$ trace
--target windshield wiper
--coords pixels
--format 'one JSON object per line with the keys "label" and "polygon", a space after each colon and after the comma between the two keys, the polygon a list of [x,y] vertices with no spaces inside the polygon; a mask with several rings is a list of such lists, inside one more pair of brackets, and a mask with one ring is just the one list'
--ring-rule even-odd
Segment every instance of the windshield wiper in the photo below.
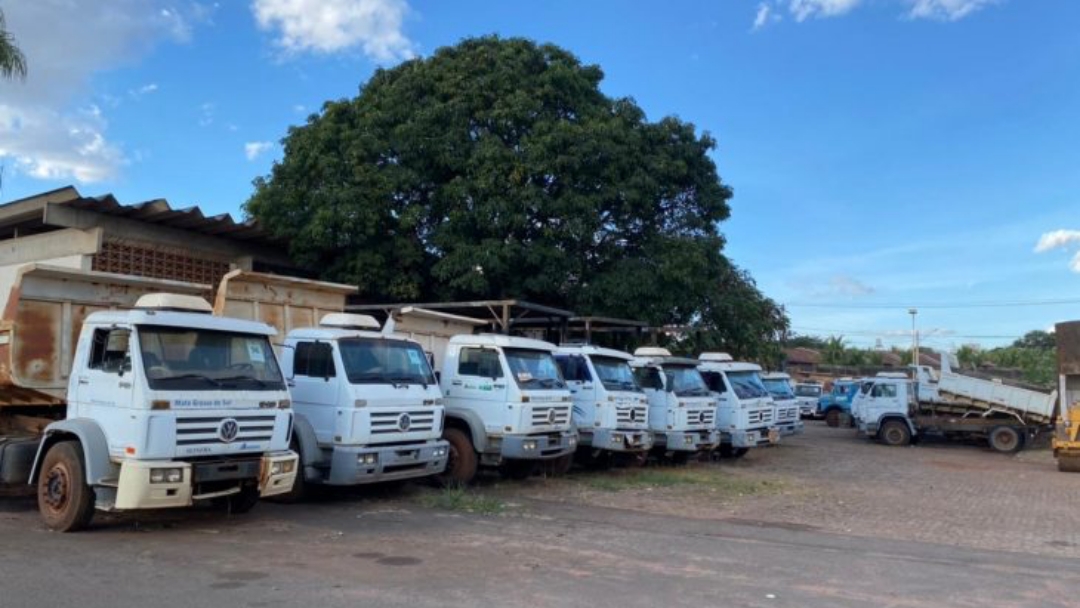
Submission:
{"label": "windshield wiper", "polygon": [[193,373],[188,373],[179,375],[159,378],[155,379],[157,381],[168,381],[177,380],[194,379],[203,380],[217,386],[222,386],[221,382],[206,375]]}
{"label": "windshield wiper", "polygon": [[538,379],[538,380],[543,388],[565,388],[565,386],[562,382],[557,379],[551,378]]}
{"label": "windshield wiper", "polygon": [[244,375],[239,375],[237,376],[218,378],[216,379],[219,383],[241,381],[246,380],[255,382],[262,388],[270,385],[265,381],[255,377]]}

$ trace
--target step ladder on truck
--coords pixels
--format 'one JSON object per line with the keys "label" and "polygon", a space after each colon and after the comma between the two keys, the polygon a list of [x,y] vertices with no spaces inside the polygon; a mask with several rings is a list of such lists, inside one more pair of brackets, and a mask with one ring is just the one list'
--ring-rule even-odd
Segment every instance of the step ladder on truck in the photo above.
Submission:
{"label": "step ladder on truck", "polygon": [[0,485],[34,484],[42,517],[49,528],[71,532],[88,526],[95,511],[121,511],[182,507],[215,500],[237,513],[251,509],[259,498],[288,492],[296,473],[297,457],[288,447],[293,419],[288,389],[270,341],[276,330],[263,323],[219,316],[202,296],[211,292],[211,286],[31,263],[2,274],[0,292],[6,299],[0,324]]}

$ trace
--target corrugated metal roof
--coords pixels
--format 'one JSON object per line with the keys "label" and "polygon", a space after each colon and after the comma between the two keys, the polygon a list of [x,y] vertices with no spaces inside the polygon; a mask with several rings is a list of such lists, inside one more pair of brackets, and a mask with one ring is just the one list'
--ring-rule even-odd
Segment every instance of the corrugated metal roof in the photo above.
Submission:
{"label": "corrugated metal roof", "polygon": [[111,194],[85,198],[72,185],[4,204],[0,209],[14,216],[19,208],[35,209],[47,203],[59,205],[171,227],[234,240],[274,245],[281,244],[280,240],[273,237],[254,220],[238,222],[228,213],[206,216],[198,206],[175,209],[163,198],[128,205],[122,204]]}

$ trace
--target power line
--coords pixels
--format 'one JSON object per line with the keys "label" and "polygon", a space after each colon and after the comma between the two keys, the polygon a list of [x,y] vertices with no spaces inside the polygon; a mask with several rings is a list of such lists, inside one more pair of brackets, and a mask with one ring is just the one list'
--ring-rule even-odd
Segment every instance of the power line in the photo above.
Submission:
{"label": "power line", "polygon": [[[848,330],[831,328],[791,327],[793,331],[803,332],[826,333],[860,337],[873,337],[903,339],[910,338],[911,332],[907,330],[884,330],[880,331],[870,330]],[[1018,335],[950,334],[937,334],[930,330],[920,330],[919,334],[920,340],[930,339],[937,340],[943,340],[956,338],[969,339],[1007,339],[1014,340],[1023,337]]]}
{"label": "power line", "polygon": [[911,308],[926,309],[988,308],[993,307],[1053,306],[1060,305],[1080,304],[1080,299],[1050,299],[1046,300],[1028,300],[985,302],[917,304],[879,303],[785,303],[785,307],[818,308],[874,309],[890,309],[894,308],[905,309]]}

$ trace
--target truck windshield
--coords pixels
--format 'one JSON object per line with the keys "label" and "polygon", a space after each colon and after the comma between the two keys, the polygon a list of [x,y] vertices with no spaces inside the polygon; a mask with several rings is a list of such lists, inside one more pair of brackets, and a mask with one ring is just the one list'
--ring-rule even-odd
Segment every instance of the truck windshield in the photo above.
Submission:
{"label": "truck windshield", "polygon": [[794,393],[792,391],[788,380],[780,378],[773,379],[763,379],[763,383],[769,393],[775,397],[786,398],[790,398],[794,397]]}
{"label": "truck windshield", "polygon": [[549,352],[541,350],[514,348],[505,348],[504,353],[512,375],[520,388],[539,389],[562,389],[566,387],[553,356]]}
{"label": "truck windshield", "polygon": [[619,358],[594,355],[590,357],[600,381],[607,390],[640,391],[635,381],[633,373],[627,361]]}
{"label": "truck windshield", "polygon": [[338,341],[345,372],[351,384],[420,384],[425,386],[435,384],[433,373],[425,354],[418,344],[401,340],[370,338],[345,338]]}
{"label": "truck windshield", "polygon": [[760,379],[758,372],[754,371],[739,371],[735,372],[728,372],[727,377],[734,391],[739,399],[748,399],[759,398],[768,396],[768,392]]}
{"label": "truck windshield", "polygon": [[821,394],[821,387],[818,385],[796,385],[795,392],[796,396],[803,397],[819,397]]}
{"label": "truck windshield", "polygon": [[249,390],[280,391],[285,390],[283,378],[267,336],[222,331],[162,326],[143,326],[137,327],[140,351],[149,387],[155,390]]}
{"label": "truck windshield", "polygon": [[665,365],[664,372],[668,390],[679,396],[709,396],[709,390],[696,367],[690,366],[681,366]]}

